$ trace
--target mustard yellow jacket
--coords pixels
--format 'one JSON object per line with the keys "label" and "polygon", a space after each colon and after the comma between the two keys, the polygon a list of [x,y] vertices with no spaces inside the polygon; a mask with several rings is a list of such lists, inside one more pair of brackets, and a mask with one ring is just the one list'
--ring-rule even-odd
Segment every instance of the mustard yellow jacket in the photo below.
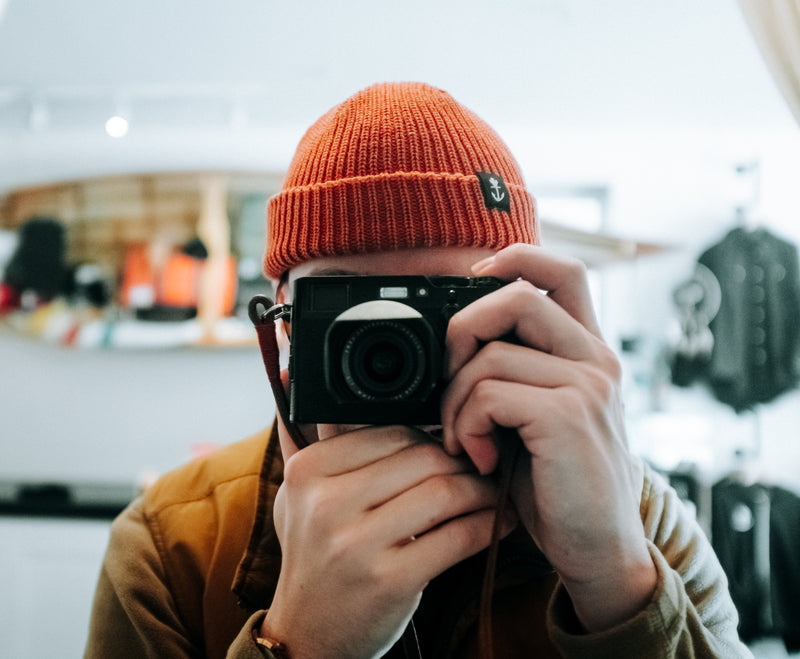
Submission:
{"label": "mustard yellow jacket", "polygon": [[[116,519],[97,585],[85,658],[163,657],[173,659],[196,657],[260,658],[266,656],[253,640],[252,629],[257,629],[274,593],[282,557],[272,521],[272,503],[282,479],[283,463],[275,433],[267,430],[165,475]],[[493,620],[496,659],[524,657],[631,657],[649,659],[664,657],[751,657],[736,635],[737,615],[728,592],[725,576],[705,536],[664,480],[642,463],[637,463],[637,477],[641,483],[641,516],[659,576],[658,588],[647,608],[619,627],[599,634],[582,634],[566,593],[555,574],[525,533],[513,534],[501,544]],[[414,616],[424,659],[477,658],[477,623],[483,556],[479,555],[456,566],[430,583]],[[388,656],[404,656],[397,647]]]}

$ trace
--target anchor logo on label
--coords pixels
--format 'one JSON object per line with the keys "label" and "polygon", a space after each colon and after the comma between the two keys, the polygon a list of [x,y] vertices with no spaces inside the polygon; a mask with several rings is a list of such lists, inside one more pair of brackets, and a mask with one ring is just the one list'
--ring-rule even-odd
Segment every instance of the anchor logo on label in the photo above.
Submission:
{"label": "anchor logo on label", "polygon": [[488,172],[478,171],[476,174],[479,180],[481,192],[483,197],[484,204],[487,209],[495,209],[506,212],[510,212],[510,192],[501,175],[494,172]]}
{"label": "anchor logo on label", "polygon": [[505,192],[502,191],[501,186],[497,179],[492,176],[489,180],[490,187],[492,188],[491,197],[497,202],[502,201],[505,197]]}

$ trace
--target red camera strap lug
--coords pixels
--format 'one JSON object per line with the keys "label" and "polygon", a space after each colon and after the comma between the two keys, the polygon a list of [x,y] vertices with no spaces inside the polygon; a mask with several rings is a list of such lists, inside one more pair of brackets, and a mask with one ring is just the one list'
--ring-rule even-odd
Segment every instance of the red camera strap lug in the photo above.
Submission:
{"label": "red camera strap lug", "polygon": [[[279,356],[279,349],[276,336],[275,320],[291,317],[291,305],[274,304],[271,299],[263,295],[256,295],[250,301],[248,307],[248,314],[256,330],[262,358],[275,400],[278,413],[296,446],[300,449],[308,446],[308,442],[294,423],[290,419],[288,399],[281,378]],[[259,311],[261,306],[265,311]]]}

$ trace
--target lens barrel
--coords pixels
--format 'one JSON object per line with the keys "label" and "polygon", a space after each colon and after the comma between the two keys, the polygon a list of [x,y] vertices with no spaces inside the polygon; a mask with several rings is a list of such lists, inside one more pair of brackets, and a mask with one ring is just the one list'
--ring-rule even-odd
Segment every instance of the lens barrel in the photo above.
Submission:
{"label": "lens barrel", "polygon": [[340,363],[343,380],[350,392],[358,398],[367,401],[383,400],[402,401],[413,396],[424,379],[427,364],[425,347],[418,335],[406,324],[395,320],[376,320],[358,324],[344,342]]}

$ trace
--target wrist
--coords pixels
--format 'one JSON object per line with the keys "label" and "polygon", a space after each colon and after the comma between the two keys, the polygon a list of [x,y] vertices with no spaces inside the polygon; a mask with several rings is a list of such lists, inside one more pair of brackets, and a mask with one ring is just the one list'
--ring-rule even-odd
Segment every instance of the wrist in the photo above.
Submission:
{"label": "wrist", "polygon": [[[263,647],[262,654],[273,659],[291,659],[288,650],[284,644],[271,638],[254,634],[254,639],[257,646],[262,650]],[[265,649],[267,653],[264,652]]]}
{"label": "wrist", "polygon": [[645,545],[642,551],[629,558],[621,557],[598,577],[593,579],[564,581],[564,586],[570,596],[576,616],[587,632],[592,633],[607,630],[624,622],[646,608],[652,600],[658,581],[658,573],[649,551]]}
{"label": "wrist", "polygon": [[287,645],[276,637],[268,627],[267,623],[268,611],[263,618],[260,625],[255,625],[252,630],[253,639],[258,648],[264,656],[276,659],[290,659],[290,654]]}

